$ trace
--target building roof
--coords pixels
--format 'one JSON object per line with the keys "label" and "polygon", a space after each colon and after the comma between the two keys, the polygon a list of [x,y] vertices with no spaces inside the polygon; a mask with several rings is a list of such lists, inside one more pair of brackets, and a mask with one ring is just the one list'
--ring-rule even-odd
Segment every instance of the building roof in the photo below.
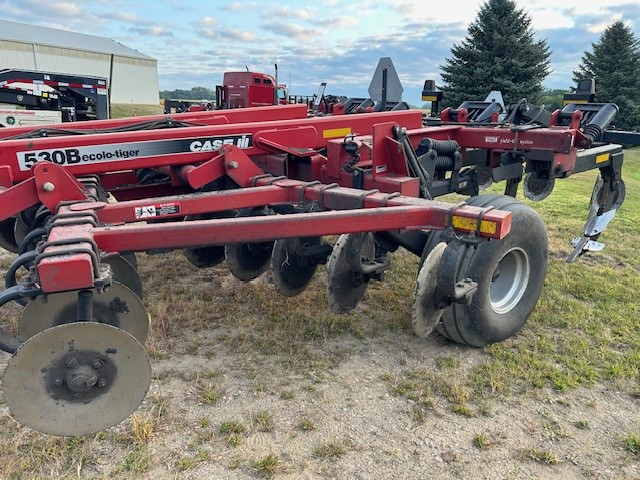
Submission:
{"label": "building roof", "polygon": [[0,40],[43,45],[109,54],[125,57],[156,61],[153,57],[148,56],[108,38],[72,32],[68,31],[8,21],[0,20]]}

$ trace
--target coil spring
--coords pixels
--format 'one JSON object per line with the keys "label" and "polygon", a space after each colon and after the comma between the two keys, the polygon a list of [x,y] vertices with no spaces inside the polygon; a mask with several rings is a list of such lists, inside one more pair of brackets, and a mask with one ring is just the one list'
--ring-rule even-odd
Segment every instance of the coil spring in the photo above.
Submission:
{"label": "coil spring", "polygon": [[459,144],[453,140],[435,140],[430,138],[426,138],[421,141],[415,154],[419,156],[426,154],[430,154],[432,159],[435,163],[435,171],[443,171],[452,170],[455,164],[454,156],[459,150]]}

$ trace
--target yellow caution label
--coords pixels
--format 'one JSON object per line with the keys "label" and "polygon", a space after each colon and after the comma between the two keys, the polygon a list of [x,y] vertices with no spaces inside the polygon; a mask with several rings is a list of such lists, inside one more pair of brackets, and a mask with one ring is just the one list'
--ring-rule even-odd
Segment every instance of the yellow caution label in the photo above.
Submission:
{"label": "yellow caution label", "polygon": [[[462,217],[454,215],[452,219],[452,226],[457,229],[472,231],[476,231],[477,227],[477,220],[472,218]],[[497,223],[490,221],[482,220],[480,230],[481,233],[490,234],[495,234],[497,230]]]}
{"label": "yellow caution label", "polygon": [[609,153],[606,153],[596,156],[595,161],[596,164],[607,162],[610,158],[610,154]]}
{"label": "yellow caution label", "polygon": [[433,102],[437,101],[437,97],[436,96],[432,96],[424,95],[422,97],[422,101],[429,101]]}
{"label": "yellow caution label", "polygon": [[340,128],[324,130],[323,133],[323,138],[337,138],[344,137],[351,134],[353,132],[352,131],[351,127],[346,127],[344,128]]}

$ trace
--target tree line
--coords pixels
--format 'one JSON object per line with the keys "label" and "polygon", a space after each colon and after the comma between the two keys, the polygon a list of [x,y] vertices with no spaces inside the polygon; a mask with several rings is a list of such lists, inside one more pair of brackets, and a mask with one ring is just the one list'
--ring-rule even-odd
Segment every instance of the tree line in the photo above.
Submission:
{"label": "tree line", "polygon": [[192,100],[208,100],[210,101],[215,99],[215,91],[204,87],[194,87],[189,90],[180,89],[160,91],[160,99],[169,99]]}
{"label": "tree line", "polygon": [[[545,39],[535,39],[535,33],[531,26],[531,18],[525,10],[518,8],[514,0],[487,0],[481,6],[475,20],[469,25],[466,37],[458,44],[453,45],[450,56],[441,67],[442,72],[444,99],[442,106],[458,107],[462,101],[482,99],[492,90],[500,90],[506,104],[515,103],[524,98],[535,104],[543,105],[550,110],[561,108],[564,90],[543,88],[543,81],[551,72],[550,56],[551,52]],[[632,30],[621,19],[609,25],[596,43],[592,43],[590,51],[585,51],[572,79],[576,85],[579,80],[592,78],[596,80],[596,101],[616,103],[621,112],[616,119],[616,126],[623,129],[640,130],[640,42]],[[161,91],[159,97],[189,100],[215,99],[215,91],[202,87],[195,87],[190,90]]]}
{"label": "tree line", "polygon": [[[487,0],[481,7],[476,18],[469,26],[465,39],[452,47],[451,57],[446,59],[442,69],[444,100],[443,105],[457,107],[463,100],[482,98],[492,90],[500,90],[506,103],[514,103],[523,98],[537,104],[545,104],[548,109],[559,108],[563,91],[544,89],[542,83],[551,71],[550,58],[551,52],[546,40],[536,40],[531,24],[531,17],[512,0]],[[621,19],[609,25],[596,43],[592,43],[590,51],[585,51],[577,70],[572,73],[575,84],[581,79],[596,79],[596,101],[617,104],[621,111],[615,121],[616,126],[623,129],[638,130],[640,126],[640,42],[632,30]]]}

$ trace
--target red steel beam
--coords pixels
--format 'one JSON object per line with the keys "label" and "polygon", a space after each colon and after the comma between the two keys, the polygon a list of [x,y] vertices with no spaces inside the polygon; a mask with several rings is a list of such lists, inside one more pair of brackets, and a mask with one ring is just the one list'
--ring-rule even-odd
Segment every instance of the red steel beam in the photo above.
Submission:
{"label": "red steel beam", "polygon": [[268,121],[298,119],[307,118],[308,109],[306,105],[285,105],[270,107],[251,107],[247,108],[180,113],[176,114],[165,114],[131,117],[116,119],[87,121],[57,124],[6,128],[0,129],[0,140],[45,129],[49,132],[47,136],[64,136],[70,134],[66,132],[100,130],[127,127],[140,123],[153,122],[160,122],[166,120],[173,120],[177,122],[187,122],[204,125],[212,125]]}
{"label": "red steel beam", "polygon": [[[48,161],[65,166],[72,175],[77,176],[135,169],[200,163],[211,159],[222,144],[229,143],[236,145],[248,155],[259,155],[273,152],[275,143],[291,148],[312,149],[324,148],[330,140],[344,137],[352,133],[369,134],[377,123],[394,121],[408,128],[417,128],[422,125],[422,113],[417,110],[385,112],[249,123],[128,132],[20,140],[3,140],[0,145],[0,165],[10,166],[14,183],[31,177],[31,166],[40,161]],[[259,143],[261,138],[265,140],[264,144]]]}
{"label": "red steel beam", "polygon": [[[417,206],[407,206],[324,212],[313,212],[301,214],[262,216],[156,224],[136,224],[112,227],[100,227],[92,229],[93,238],[101,250],[111,252],[141,251],[170,248],[174,249],[233,243],[252,243],[287,238],[344,234],[345,233],[370,232],[404,229],[445,229],[447,219],[453,217],[455,208],[448,204],[439,204],[428,208]],[[501,235],[510,228],[510,212],[499,212],[502,217],[497,225],[497,233]],[[470,218],[480,210],[473,207],[463,207],[465,211],[465,218]]]}

